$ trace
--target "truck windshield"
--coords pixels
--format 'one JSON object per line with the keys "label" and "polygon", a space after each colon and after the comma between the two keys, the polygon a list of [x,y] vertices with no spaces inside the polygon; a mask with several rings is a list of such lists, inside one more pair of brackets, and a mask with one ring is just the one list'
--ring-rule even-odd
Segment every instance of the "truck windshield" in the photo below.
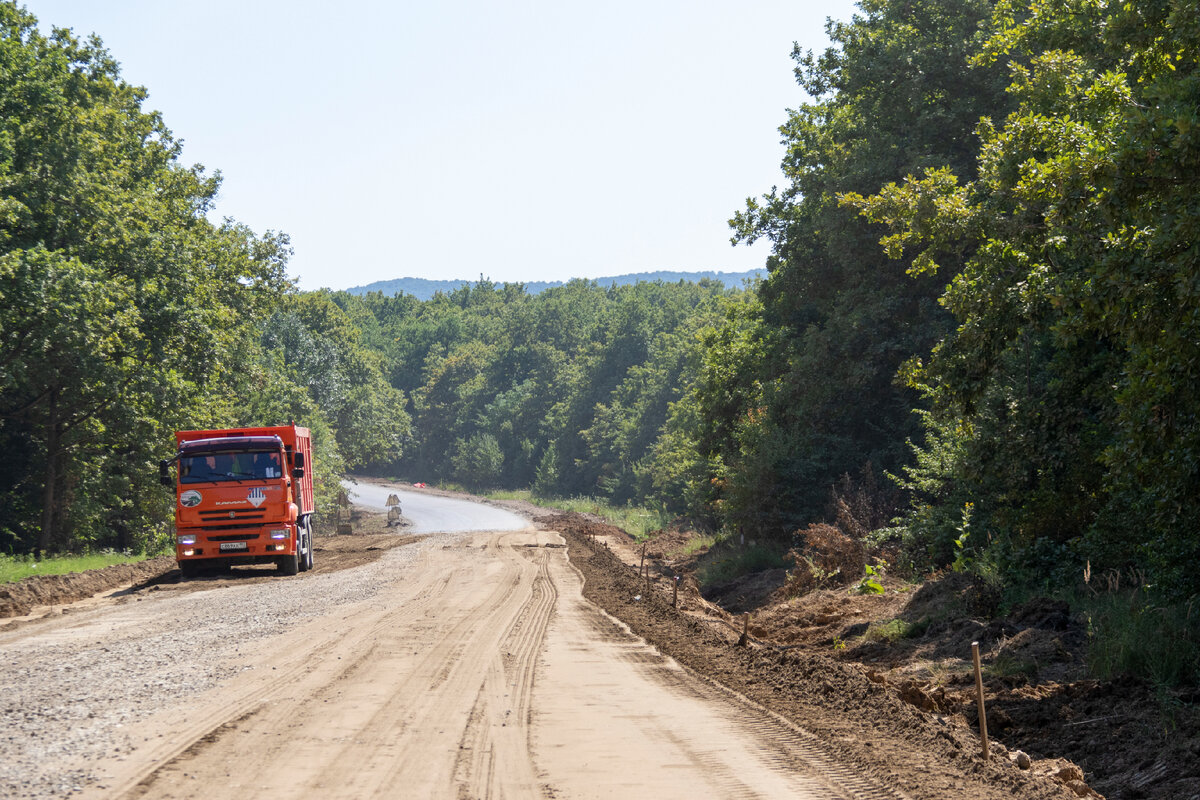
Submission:
{"label": "truck windshield", "polygon": [[181,455],[179,461],[179,477],[182,484],[210,482],[275,479],[282,477],[280,452],[256,452],[238,451],[236,452],[208,452],[191,455]]}

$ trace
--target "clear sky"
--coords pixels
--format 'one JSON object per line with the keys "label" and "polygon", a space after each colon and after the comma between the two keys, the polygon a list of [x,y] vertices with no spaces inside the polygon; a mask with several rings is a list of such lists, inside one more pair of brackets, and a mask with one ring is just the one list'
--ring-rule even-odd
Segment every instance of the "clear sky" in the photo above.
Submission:
{"label": "clear sky", "polygon": [[666,269],[739,271],[763,266],[766,244],[730,247],[727,220],[750,197],[782,183],[778,126],[806,99],[792,75],[791,44],[823,50],[825,18],[849,19],[853,2],[624,0],[596,3],[545,0],[417,2],[230,0],[182,3],[152,0],[25,0],[41,23],[100,35],[131,83],[142,85],[184,147],[184,160],[223,172],[224,182],[216,210],[259,231],[280,230],[290,234],[295,252],[289,270],[304,289],[343,288],[399,277],[509,281],[560,280]]}

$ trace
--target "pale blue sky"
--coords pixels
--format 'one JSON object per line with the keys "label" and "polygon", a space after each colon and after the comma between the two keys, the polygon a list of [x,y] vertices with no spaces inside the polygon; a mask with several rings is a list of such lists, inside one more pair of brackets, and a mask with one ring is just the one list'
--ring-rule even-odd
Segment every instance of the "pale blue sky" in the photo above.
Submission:
{"label": "pale blue sky", "polygon": [[619,0],[602,4],[540,1],[411,3],[209,0],[202,4],[141,0],[25,0],[42,23],[100,35],[130,82],[148,87],[149,101],[184,144],[184,159],[224,173],[217,211],[255,229],[287,231],[295,249],[290,271],[304,289],[343,288],[403,276],[506,281],[560,280],[664,269],[738,271],[763,266],[767,245],[730,247],[727,220],[747,198],[782,183],[778,127],[805,98],[792,76],[791,46],[825,48],[824,18],[849,19],[853,2]]}

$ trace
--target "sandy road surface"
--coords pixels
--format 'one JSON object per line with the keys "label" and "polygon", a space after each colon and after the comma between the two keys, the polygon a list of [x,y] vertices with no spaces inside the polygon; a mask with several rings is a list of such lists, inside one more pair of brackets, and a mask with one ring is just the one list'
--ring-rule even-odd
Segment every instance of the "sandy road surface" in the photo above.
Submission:
{"label": "sandy road surface", "polygon": [[[182,595],[149,594],[140,602],[82,612],[0,634],[0,664],[5,665],[6,713],[26,715],[0,739],[0,796],[54,797],[83,786],[83,796],[179,798],[310,797],[724,797],[893,797],[824,762],[803,733],[681,670],[581,598],[580,574],[569,564],[558,533],[529,530],[441,534],[389,551],[376,563],[330,575],[309,575]],[[22,779],[13,765],[39,774]]]}

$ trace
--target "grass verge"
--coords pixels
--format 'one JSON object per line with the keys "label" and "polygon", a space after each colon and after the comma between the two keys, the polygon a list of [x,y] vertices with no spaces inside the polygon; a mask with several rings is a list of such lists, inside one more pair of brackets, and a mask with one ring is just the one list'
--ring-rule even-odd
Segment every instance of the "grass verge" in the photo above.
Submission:
{"label": "grass verge", "polygon": [[530,502],[544,507],[579,513],[590,513],[605,519],[608,523],[621,528],[639,540],[645,538],[649,532],[665,528],[671,520],[671,516],[651,509],[629,505],[623,506],[613,505],[602,499],[591,497],[557,498],[536,496],[528,490],[489,491],[484,496],[491,499],[504,500],[520,500]]}
{"label": "grass verge", "polygon": [[730,535],[721,539],[698,559],[697,578],[702,586],[724,583],[750,574],[767,570],[787,567],[786,554],[781,548],[762,544],[753,544],[741,545]]}
{"label": "grass verge", "polygon": [[1086,621],[1089,644],[1088,661],[1090,669],[1096,677],[1106,680],[1124,674],[1146,678],[1161,686],[1200,686],[1200,601],[1177,604],[1156,604],[1148,592],[1141,589],[1123,591],[1100,594],[1082,601],[1081,605]]}
{"label": "grass verge", "polygon": [[95,554],[57,556],[40,559],[35,559],[31,556],[12,556],[0,554],[0,584],[13,582],[36,575],[58,575],[102,568],[118,564],[133,563],[145,560],[149,556],[128,555],[113,551],[103,551]]}

